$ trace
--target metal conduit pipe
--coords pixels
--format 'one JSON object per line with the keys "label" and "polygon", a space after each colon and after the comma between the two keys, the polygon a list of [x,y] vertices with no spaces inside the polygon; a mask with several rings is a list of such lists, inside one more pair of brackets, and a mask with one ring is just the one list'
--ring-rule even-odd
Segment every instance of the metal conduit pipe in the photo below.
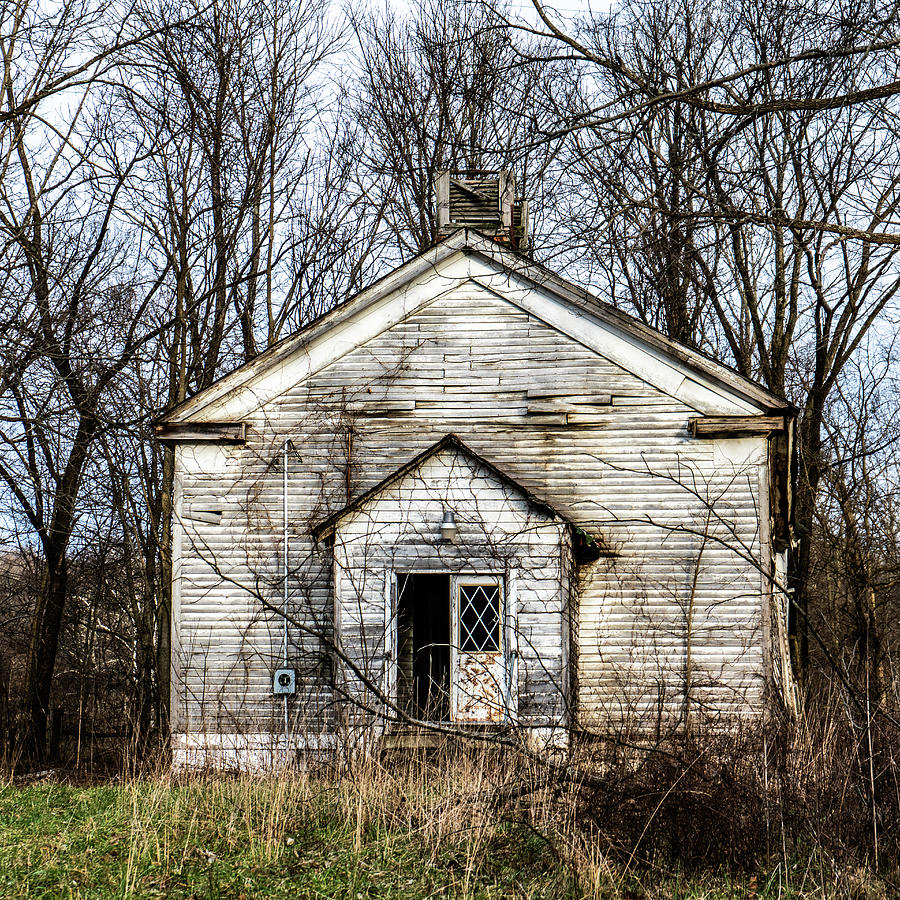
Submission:
{"label": "metal conduit pipe", "polygon": [[[282,656],[282,664],[286,669],[288,664],[288,623],[287,616],[288,594],[289,551],[288,534],[288,459],[290,439],[285,439],[283,446],[283,585],[282,612],[283,629]],[[284,732],[284,760],[286,765],[289,746],[289,718],[288,697],[285,693],[283,700]]]}

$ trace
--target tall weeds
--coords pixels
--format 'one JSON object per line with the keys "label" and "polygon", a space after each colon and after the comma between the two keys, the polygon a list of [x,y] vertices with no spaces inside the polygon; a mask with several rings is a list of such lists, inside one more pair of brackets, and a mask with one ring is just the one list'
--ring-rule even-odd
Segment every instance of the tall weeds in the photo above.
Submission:
{"label": "tall weeds", "polygon": [[678,884],[706,885],[699,896],[839,896],[873,898],[900,895],[900,788],[897,777],[897,730],[888,716],[859,721],[837,695],[795,723],[770,724],[767,728],[699,728],[649,746],[632,735],[575,743],[565,758],[543,761],[531,755],[460,744],[434,750],[347,759],[266,776],[172,775],[164,763],[156,772],[133,772],[118,783],[109,832],[91,832],[91,841],[111,841],[118,854],[116,896],[144,896],[150,885],[165,893],[202,875],[209,882],[196,895],[217,893],[216,879],[246,879],[246,897],[264,872],[280,885],[300,884],[314,875],[326,895],[368,896],[380,879],[394,886],[384,896],[448,894],[455,896],[666,897],[681,893]]}

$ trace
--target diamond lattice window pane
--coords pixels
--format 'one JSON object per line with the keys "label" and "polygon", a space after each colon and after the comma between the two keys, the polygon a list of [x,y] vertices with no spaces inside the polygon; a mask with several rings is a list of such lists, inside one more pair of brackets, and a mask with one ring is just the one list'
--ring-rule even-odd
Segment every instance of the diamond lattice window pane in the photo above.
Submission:
{"label": "diamond lattice window pane", "polygon": [[498,584],[459,585],[459,627],[460,649],[465,652],[500,652],[500,590]]}

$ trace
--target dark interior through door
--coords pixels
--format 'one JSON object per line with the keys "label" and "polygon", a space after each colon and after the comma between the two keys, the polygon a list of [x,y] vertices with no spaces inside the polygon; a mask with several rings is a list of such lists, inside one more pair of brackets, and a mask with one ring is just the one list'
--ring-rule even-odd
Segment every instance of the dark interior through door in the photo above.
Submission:
{"label": "dark interior through door", "polygon": [[450,721],[450,576],[446,574],[400,574],[398,578],[398,704],[409,716],[432,721]]}

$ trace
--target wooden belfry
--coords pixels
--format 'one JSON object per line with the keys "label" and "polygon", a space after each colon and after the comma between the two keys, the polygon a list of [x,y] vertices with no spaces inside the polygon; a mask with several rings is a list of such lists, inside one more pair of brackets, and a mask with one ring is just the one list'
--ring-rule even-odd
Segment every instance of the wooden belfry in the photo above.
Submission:
{"label": "wooden belfry", "polygon": [[442,240],[459,228],[470,227],[518,251],[525,251],[528,246],[528,201],[517,197],[515,179],[508,170],[466,170],[462,171],[439,171],[436,177],[436,189],[438,236]]}

